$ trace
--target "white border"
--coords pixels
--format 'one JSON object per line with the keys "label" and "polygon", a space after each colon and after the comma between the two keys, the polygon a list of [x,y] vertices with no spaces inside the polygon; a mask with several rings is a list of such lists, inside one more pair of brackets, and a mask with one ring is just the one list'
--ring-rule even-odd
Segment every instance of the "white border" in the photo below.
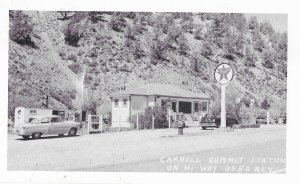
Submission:
{"label": "white border", "polygon": [[[250,0],[246,1],[238,0],[150,0],[147,1],[143,0],[10,0],[5,2],[1,1],[0,8],[0,31],[1,83],[0,98],[1,103],[0,142],[0,182],[17,183],[51,183],[55,182],[60,183],[151,183],[197,183],[201,182],[218,183],[261,183],[265,182],[270,183],[300,183],[299,169],[300,157],[300,141],[299,137],[300,133],[300,126],[298,107],[297,102],[300,103],[299,94],[299,62],[300,64],[299,53],[300,49],[299,45],[300,41],[299,36],[300,32],[299,23],[299,5],[294,1],[278,1]],[[288,115],[287,138],[287,175],[265,175],[243,174],[196,174],[182,173],[178,174],[164,173],[115,173],[85,172],[6,172],[7,142],[6,124],[7,120],[7,102],[8,36],[8,9],[37,10],[83,10],[122,11],[159,11],[164,12],[169,11],[192,12],[227,12],[256,13],[288,13],[288,98]]]}

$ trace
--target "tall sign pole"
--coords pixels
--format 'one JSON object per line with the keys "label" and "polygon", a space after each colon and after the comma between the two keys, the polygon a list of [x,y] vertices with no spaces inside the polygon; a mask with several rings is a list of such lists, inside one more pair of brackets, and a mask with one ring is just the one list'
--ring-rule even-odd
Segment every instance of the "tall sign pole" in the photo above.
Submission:
{"label": "tall sign pole", "polygon": [[226,95],[226,87],[231,80],[232,80],[234,73],[232,68],[229,64],[223,63],[216,67],[214,74],[216,80],[221,86],[221,123],[220,127],[223,128],[227,127],[226,126],[226,101],[225,103]]}

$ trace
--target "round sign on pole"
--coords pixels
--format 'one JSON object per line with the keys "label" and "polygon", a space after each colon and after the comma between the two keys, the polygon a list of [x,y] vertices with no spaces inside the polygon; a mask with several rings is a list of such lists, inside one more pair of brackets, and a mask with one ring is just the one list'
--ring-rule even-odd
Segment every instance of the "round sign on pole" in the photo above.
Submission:
{"label": "round sign on pole", "polygon": [[222,85],[228,84],[232,79],[234,74],[232,67],[229,64],[223,63],[219,65],[218,65],[215,70],[214,75],[217,82]]}
{"label": "round sign on pole", "polygon": [[239,104],[241,100],[239,99],[241,98],[236,98],[236,103]]}
{"label": "round sign on pole", "polygon": [[225,96],[225,89],[227,85],[232,79],[234,74],[233,71],[232,67],[229,64],[223,63],[219,65],[218,65],[215,70],[214,75],[215,78],[218,83],[221,84],[221,122],[220,126],[221,128],[225,128],[227,124],[226,123],[226,113]]}

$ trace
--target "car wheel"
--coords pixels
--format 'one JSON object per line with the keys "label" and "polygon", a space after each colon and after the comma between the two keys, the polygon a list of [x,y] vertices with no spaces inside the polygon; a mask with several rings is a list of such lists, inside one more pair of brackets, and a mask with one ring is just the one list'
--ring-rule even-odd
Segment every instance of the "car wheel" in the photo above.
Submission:
{"label": "car wheel", "polygon": [[68,134],[70,136],[75,136],[77,132],[77,129],[75,128],[71,128]]}
{"label": "car wheel", "polygon": [[64,136],[64,134],[58,134],[59,138],[60,137]]}
{"label": "car wheel", "polygon": [[207,127],[202,127],[203,130],[206,130]]}
{"label": "car wheel", "polygon": [[25,135],[21,136],[24,138],[22,139],[29,139],[30,136]]}
{"label": "car wheel", "polygon": [[32,136],[33,139],[37,139],[41,138],[41,133],[34,133]]}

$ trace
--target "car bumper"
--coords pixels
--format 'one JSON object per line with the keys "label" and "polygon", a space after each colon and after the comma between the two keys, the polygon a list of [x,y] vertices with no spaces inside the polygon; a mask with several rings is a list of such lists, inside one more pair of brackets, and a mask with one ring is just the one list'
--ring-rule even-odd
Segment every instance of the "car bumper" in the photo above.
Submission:
{"label": "car bumper", "polygon": [[217,127],[217,124],[215,123],[200,123],[200,126],[209,127]]}
{"label": "car bumper", "polygon": [[17,135],[21,136],[25,135],[29,135],[28,132],[23,131],[25,130],[21,130],[17,129],[16,132]]}

